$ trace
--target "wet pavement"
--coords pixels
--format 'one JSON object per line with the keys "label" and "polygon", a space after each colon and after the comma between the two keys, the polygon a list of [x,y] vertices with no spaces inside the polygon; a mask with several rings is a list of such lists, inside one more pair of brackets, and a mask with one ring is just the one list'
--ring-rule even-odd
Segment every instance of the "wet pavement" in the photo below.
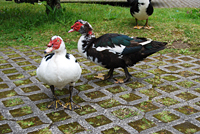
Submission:
{"label": "wet pavement", "polygon": [[[82,106],[82,110],[71,111],[60,108],[56,110],[45,108],[52,100],[52,94],[49,87],[38,80],[36,76],[35,71],[44,55],[43,52],[44,48],[16,47],[10,47],[6,48],[1,48],[0,55],[0,133],[27,134],[51,133],[56,134],[60,134],[64,133],[69,134],[75,133],[84,134],[113,134],[111,133],[135,134],[139,133],[144,134],[150,134],[154,133],[163,134],[185,134],[191,133],[200,134],[200,60],[193,57],[177,54],[155,54],[149,57],[145,60],[130,68],[129,72],[133,75],[132,80],[124,84],[116,84],[111,80],[103,81],[93,78],[99,73],[105,73],[109,71],[81,57],[76,50],[68,51],[76,57],[80,64],[83,70],[81,78],[75,85],[73,97],[75,102]],[[68,85],[62,90],[57,90],[56,94],[62,101],[66,102],[69,98]],[[124,72],[120,69],[115,69],[114,78],[124,78]]]}

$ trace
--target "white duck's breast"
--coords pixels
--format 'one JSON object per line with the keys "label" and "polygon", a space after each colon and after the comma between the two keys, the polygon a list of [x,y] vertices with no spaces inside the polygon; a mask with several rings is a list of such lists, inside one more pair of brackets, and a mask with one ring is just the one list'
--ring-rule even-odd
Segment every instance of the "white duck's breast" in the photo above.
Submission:
{"label": "white duck's breast", "polygon": [[138,19],[139,20],[145,20],[149,17],[147,13],[146,12],[149,5],[149,0],[139,0],[139,3],[143,3],[145,4],[143,5],[140,4],[139,7],[139,12],[138,13],[136,12],[134,13],[134,17]]}
{"label": "white duck's breast", "polygon": [[66,85],[72,82],[75,82],[80,78],[81,74],[81,68],[77,62],[75,62],[75,58],[71,55],[69,55],[69,59],[62,55],[56,55],[52,57],[52,58],[47,61],[42,62],[40,66],[37,71],[38,75],[38,78],[49,85],[53,85],[58,88],[61,89]]}

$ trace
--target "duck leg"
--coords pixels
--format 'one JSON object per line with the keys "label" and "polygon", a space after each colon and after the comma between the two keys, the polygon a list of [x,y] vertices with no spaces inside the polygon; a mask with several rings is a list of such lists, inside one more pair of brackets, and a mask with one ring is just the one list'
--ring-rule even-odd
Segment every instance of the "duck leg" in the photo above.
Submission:
{"label": "duck leg", "polygon": [[114,68],[111,68],[108,73],[107,75],[101,74],[103,73],[98,74],[98,76],[93,76],[96,78],[98,78],[102,80],[106,80],[113,77],[113,74]]}
{"label": "duck leg", "polygon": [[70,101],[65,104],[64,108],[65,108],[72,111],[75,109],[81,109],[81,106],[77,105],[73,100],[72,96],[73,90],[73,86],[70,85],[69,89],[70,91]]}
{"label": "duck leg", "polygon": [[140,29],[144,26],[139,26],[138,23],[138,21],[135,17],[136,22],[136,26],[134,26],[134,29]]}
{"label": "duck leg", "polygon": [[132,76],[128,71],[127,67],[122,68],[124,69],[125,74],[126,78],[124,79],[119,79],[114,82],[116,83],[121,83],[121,84],[126,82],[129,81]]}
{"label": "duck leg", "polygon": [[48,108],[52,108],[56,109],[64,105],[62,103],[55,94],[54,87],[55,86],[51,85],[50,88],[53,94],[53,102],[52,102],[46,107]]}
{"label": "duck leg", "polygon": [[155,27],[153,27],[148,25],[148,19],[146,19],[146,22],[144,28],[147,29],[151,29]]}

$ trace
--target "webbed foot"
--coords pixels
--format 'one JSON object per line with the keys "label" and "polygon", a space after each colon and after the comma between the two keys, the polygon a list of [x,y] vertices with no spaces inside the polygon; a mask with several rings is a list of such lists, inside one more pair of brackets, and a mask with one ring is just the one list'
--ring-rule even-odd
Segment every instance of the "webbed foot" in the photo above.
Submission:
{"label": "webbed foot", "polygon": [[133,29],[140,29],[144,27],[142,26],[137,25],[133,27],[135,28]]}
{"label": "webbed foot", "polygon": [[144,29],[151,29],[155,27],[150,26],[146,25],[148,26],[144,26]]}
{"label": "webbed foot", "polygon": [[57,109],[64,106],[62,102],[58,99],[56,99],[53,101],[48,105],[47,104],[47,108],[50,108]]}
{"label": "webbed foot", "polygon": [[82,107],[81,106],[77,104],[72,101],[67,102],[64,106],[64,108],[72,111],[76,109],[81,109]]}

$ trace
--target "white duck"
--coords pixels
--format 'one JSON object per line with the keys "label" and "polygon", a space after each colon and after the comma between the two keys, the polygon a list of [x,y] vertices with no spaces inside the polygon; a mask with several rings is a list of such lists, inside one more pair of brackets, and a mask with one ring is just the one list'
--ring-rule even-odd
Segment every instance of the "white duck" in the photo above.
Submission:
{"label": "white duck", "polygon": [[[61,106],[70,110],[73,110],[77,108],[80,108],[80,106],[74,103],[72,97],[73,87],[75,86],[75,82],[80,78],[82,70],[80,66],[74,56],[70,54],[66,53],[65,44],[62,38],[58,36],[53,36],[50,41],[48,45],[47,44],[48,48],[43,52],[45,53],[49,53],[51,54],[46,55],[42,60],[40,65],[37,69],[37,77],[43,82],[49,85],[53,94],[53,102],[52,102],[46,107],[50,108],[52,107],[56,109]],[[55,94],[54,89],[54,87],[60,89],[64,88],[67,84],[69,84],[70,96],[70,101],[68,102],[64,105],[58,98]],[[54,53],[51,53],[49,52],[51,52],[54,51]]]}

